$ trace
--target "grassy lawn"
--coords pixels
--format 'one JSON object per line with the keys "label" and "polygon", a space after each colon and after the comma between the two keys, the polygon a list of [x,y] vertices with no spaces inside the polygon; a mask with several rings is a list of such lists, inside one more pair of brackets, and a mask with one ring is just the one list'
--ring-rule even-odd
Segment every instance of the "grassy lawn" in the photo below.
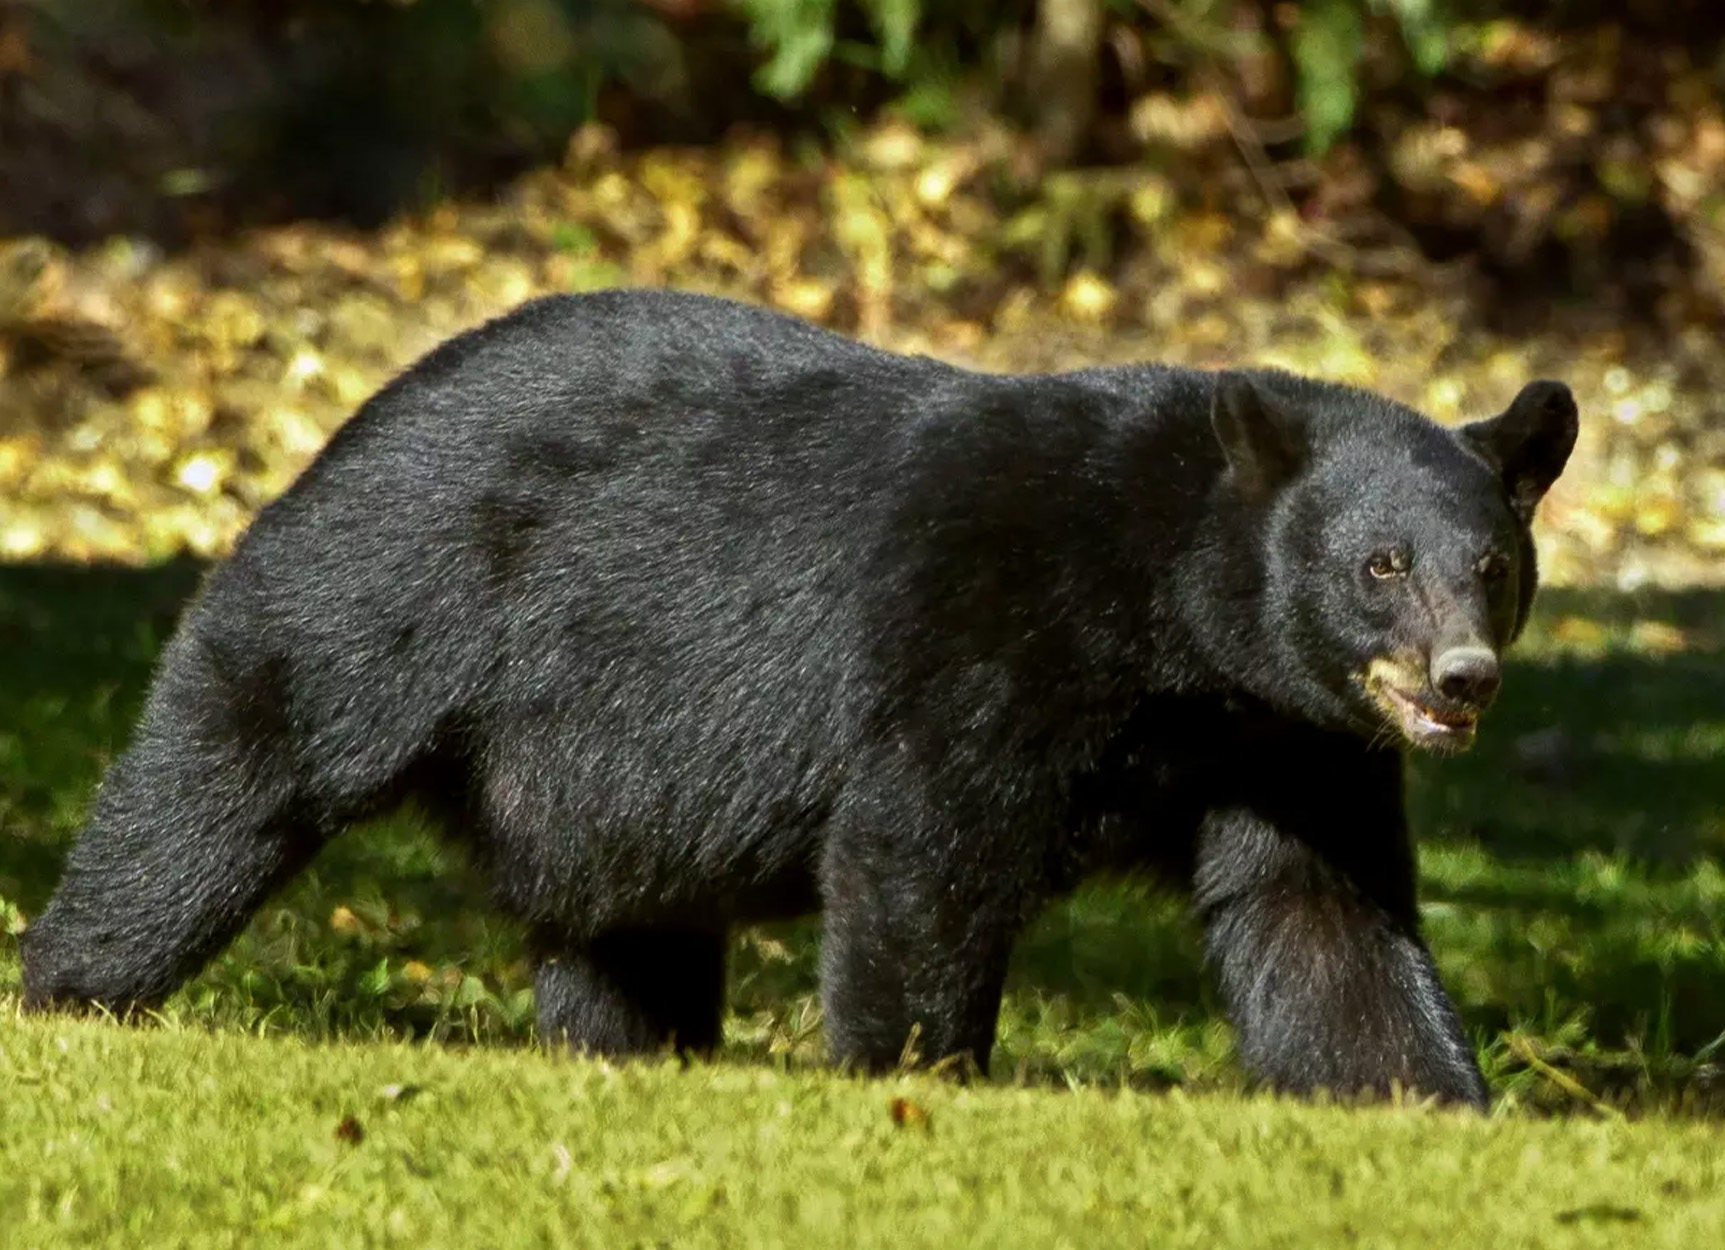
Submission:
{"label": "grassy lawn", "polygon": [[[687,1072],[658,1064],[617,1071],[537,1055],[519,933],[492,913],[463,863],[404,816],[341,839],[167,1010],[163,1029],[15,1020],[17,945],[0,935],[0,1245],[233,1244],[248,1227],[267,1244],[585,1245],[1088,1244],[1212,1245],[1461,1244],[1705,1244],[1725,1218],[1725,618],[1725,596],[1548,592],[1473,754],[1415,767],[1428,933],[1499,1096],[1490,1122],[1413,1111],[1305,1108],[1246,1097],[1181,904],[1134,885],[1100,885],[1047,916],[1019,949],[990,1086],[965,1091],[922,1080],[865,1084],[821,1074],[812,925],[779,926],[738,935],[724,1061]],[[41,909],[103,764],[124,741],[155,655],[197,573],[177,565],[154,570],[0,568],[0,930]],[[888,1104],[901,1095],[929,1114],[896,1124]],[[346,1115],[364,1127],[357,1143],[336,1133]]]}
{"label": "grassy lawn", "polygon": [[408,1245],[435,1247],[962,1247],[1466,1245],[1696,1247],[1713,1243],[1725,1221],[1725,1156],[1717,1130],[1697,1123],[1469,1119],[1414,1111],[1351,1111],[1236,1098],[1152,1097],[1089,1088],[1065,1094],[1006,1086],[964,1090],[921,1078],[865,1083],[744,1063],[685,1072],[664,1064],[613,1069],[506,1050],[306,1042],[191,1030],[131,1034],[103,1025],[32,1022],[0,1032],[0,1096],[8,1130],[0,1140],[0,1242],[24,1247]]}

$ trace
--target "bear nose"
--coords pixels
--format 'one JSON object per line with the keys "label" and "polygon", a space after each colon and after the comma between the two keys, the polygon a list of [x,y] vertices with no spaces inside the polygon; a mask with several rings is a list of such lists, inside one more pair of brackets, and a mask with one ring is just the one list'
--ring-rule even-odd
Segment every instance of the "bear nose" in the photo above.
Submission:
{"label": "bear nose", "polygon": [[1478,646],[1462,646],[1447,649],[1437,654],[1432,664],[1432,680],[1434,688],[1445,698],[1475,705],[1483,705],[1491,700],[1498,691],[1501,683],[1501,667],[1494,651]]}

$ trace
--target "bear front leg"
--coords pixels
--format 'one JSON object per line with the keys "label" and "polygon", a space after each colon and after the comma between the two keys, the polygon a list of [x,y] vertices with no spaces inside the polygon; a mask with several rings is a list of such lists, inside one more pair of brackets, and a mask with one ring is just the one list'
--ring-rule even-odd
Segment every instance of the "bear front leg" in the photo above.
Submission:
{"label": "bear front leg", "polygon": [[1388,1093],[1393,1086],[1484,1110],[1488,1089],[1419,933],[1411,846],[1399,806],[1375,812],[1375,819],[1342,820],[1316,845],[1301,834],[1300,820],[1277,821],[1246,807],[1216,810],[1207,817],[1200,835],[1194,899],[1205,926],[1207,952],[1237,1031],[1241,1061],[1255,1075],[1283,1092]]}
{"label": "bear front leg", "polygon": [[708,1055],[719,1047],[724,994],[726,934],[697,930],[651,929],[607,933],[581,944],[541,932],[535,940],[541,956],[535,983],[539,1032],[543,1041],[587,1054],[615,1057],[655,1053],[671,1045],[684,1052]]}

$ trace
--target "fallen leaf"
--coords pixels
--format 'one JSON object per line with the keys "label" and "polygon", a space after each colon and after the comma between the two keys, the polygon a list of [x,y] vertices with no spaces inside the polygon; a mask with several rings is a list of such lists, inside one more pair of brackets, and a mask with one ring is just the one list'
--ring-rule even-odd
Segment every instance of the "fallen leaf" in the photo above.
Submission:
{"label": "fallen leaf", "polygon": [[1669,623],[1653,620],[1642,620],[1635,623],[1631,630],[1631,642],[1638,649],[1657,654],[1677,654],[1689,649],[1689,639],[1682,629]]}
{"label": "fallen leaf", "polygon": [[889,1105],[889,1113],[893,1123],[899,1127],[920,1128],[926,1131],[933,1129],[930,1114],[918,1104],[906,1097],[893,1097]]}

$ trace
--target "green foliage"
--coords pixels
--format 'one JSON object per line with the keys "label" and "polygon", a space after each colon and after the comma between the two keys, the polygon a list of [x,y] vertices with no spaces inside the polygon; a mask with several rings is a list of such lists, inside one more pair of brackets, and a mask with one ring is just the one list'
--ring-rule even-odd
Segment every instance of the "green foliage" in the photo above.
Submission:
{"label": "green foliage", "polygon": [[[770,58],[757,74],[756,85],[766,93],[785,101],[802,95],[834,52],[839,0],[736,0],[750,25],[753,42],[771,52]],[[858,0],[879,43],[864,54],[886,77],[902,79],[910,64],[914,41],[923,13],[922,0]]]}
{"label": "green foliage", "polygon": [[1364,30],[1360,6],[1355,0],[1315,0],[1303,10],[1291,44],[1298,73],[1299,104],[1306,124],[1309,147],[1318,151],[1326,149],[1351,125],[1356,105],[1358,64],[1364,49]]}
{"label": "green foliage", "polygon": [[[422,144],[553,153],[572,129],[597,115],[603,86],[676,110],[696,107],[690,57],[716,55],[689,27],[632,0],[295,0],[266,7],[216,0],[212,10],[232,22],[255,10],[254,23],[339,51],[322,72],[336,79],[296,91],[307,129],[323,136],[342,132],[344,122],[405,133]],[[727,11],[760,57],[750,80],[742,73],[748,54],[733,47],[736,88],[809,108],[818,120],[824,111],[856,109],[858,83],[895,84],[900,113],[936,130],[955,118],[962,87],[976,87],[996,106],[1021,86],[1034,47],[1037,0],[728,0]],[[1351,128],[1359,104],[1362,66],[1375,25],[1400,38],[1412,73],[1431,75],[1447,64],[1461,0],[1310,0],[1298,7],[1288,43],[1310,148],[1321,153]],[[1224,63],[1238,57],[1248,0],[1068,0],[1104,6],[1108,29],[1142,35],[1151,61],[1163,60],[1169,47]],[[185,0],[79,0],[84,6],[135,5],[161,32],[194,30]],[[834,62],[862,69],[863,75],[821,76]],[[697,107],[729,112],[738,101],[702,99]],[[1094,52],[1106,62],[1110,35]]]}
{"label": "green foliage", "polygon": [[[965,4],[942,4],[929,0],[855,0],[855,11],[867,20],[873,43],[843,38],[841,27],[847,11],[839,0],[734,0],[755,45],[769,54],[755,77],[756,88],[785,102],[803,97],[828,61],[841,60],[873,69],[891,80],[910,84],[906,98],[922,112],[939,114],[938,102],[949,95],[953,76],[930,72],[953,65],[952,49],[981,33],[1027,28],[1031,5],[1010,4],[984,12]],[[1313,0],[1302,7],[1291,40],[1300,107],[1306,119],[1309,145],[1316,153],[1325,150],[1352,126],[1359,99],[1361,64],[1367,49],[1370,19],[1387,19],[1397,31],[1416,72],[1429,76],[1441,70],[1450,56],[1450,38],[1446,0]],[[1231,29],[1228,4],[1188,3],[1177,6],[1188,19],[1175,33],[1180,40],[1194,40]],[[1117,18],[1130,24],[1156,20],[1141,6],[1110,0]],[[973,72],[981,67],[973,49],[963,62]],[[930,57],[936,48],[949,55]]]}
{"label": "green foliage", "polygon": [[1308,147],[1315,152],[1327,150],[1353,123],[1358,102],[1360,64],[1366,49],[1366,18],[1372,15],[1388,16],[1395,22],[1416,68],[1427,76],[1440,71],[1449,55],[1449,37],[1441,0],[1312,0],[1302,10],[1291,44],[1298,75],[1299,104],[1306,123]]}
{"label": "green foliage", "polygon": [[770,51],[772,56],[756,75],[756,85],[763,91],[779,99],[792,99],[806,88],[830,55],[833,43],[836,0],[739,0],[739,5],[749,21],[752,41]]}
{"label": "green foliage", "polygon": [[1397,20],[1415,64],[1422,73],[1429,75],[1439,72],[1447,61],[1450,48],[1448,25],[1439,0],[1377,0],[1379,6],[1389,9]]}
{"label": "green foliage", "polygon": [[910,63],[913,42],[921,16],[921,0],[873,0],[867,6],[881,42],[882,68],[891,77],[901,77]]}
{"label": "green foliage", "polygon": [[958,75],[949,68],[937,67],[916,75],[904,94],[896,101],[895,110],[912,124],[931,132],[947,128],[959,114],[957,91]]}

